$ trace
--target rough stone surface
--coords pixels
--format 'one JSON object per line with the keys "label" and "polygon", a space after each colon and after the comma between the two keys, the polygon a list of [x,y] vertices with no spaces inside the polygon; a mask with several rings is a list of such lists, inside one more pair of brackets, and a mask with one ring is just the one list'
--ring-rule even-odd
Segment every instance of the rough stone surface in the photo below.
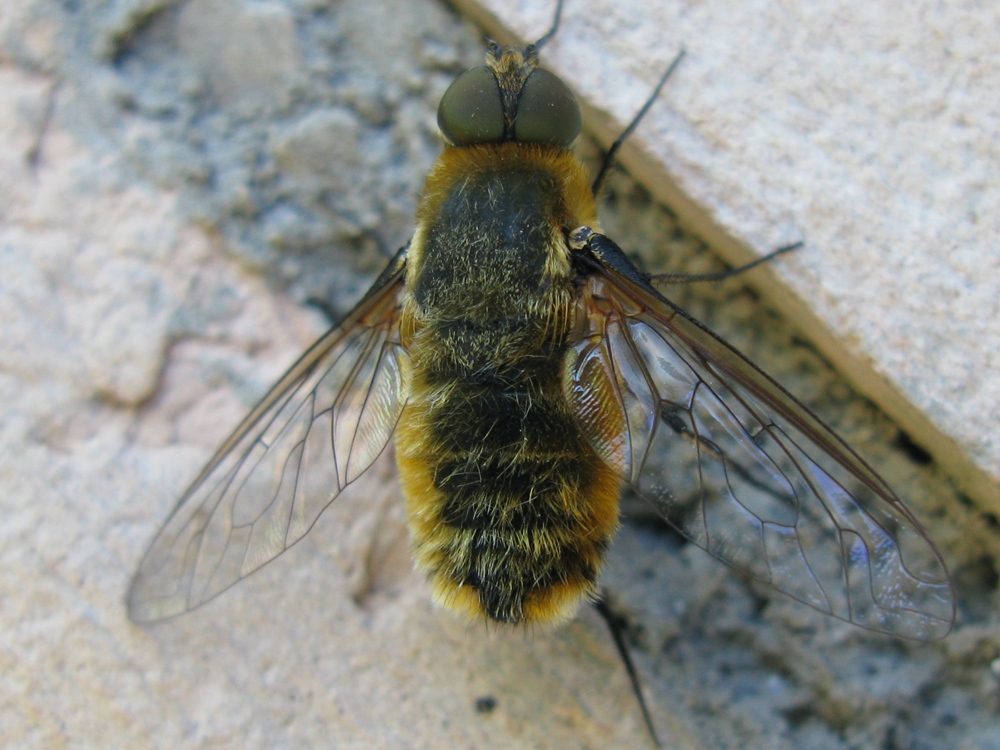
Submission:
{"label": "rough stone surface", "polygon": [[[143,629],[126,620],[124,593],[144,549],[182,490],[245,411],[328,323],[317,306],[338,314],[349,308],[393,250],[405,242],[420,182],[436,154],[435,104],[455,73],[482,60],[478,30],[435,2],[137,0],[106,4],[7,0],[0,11],[0,478],[0,743],[5,747],[639,748],[649,743],[621,664],[601,620],[587,607],[575,622],[554,632],[486,631],[436,610],[410,564],[398,488],[389,454],[328,511],[301,545],[197,612]],[[681,287],[675,298],[753,357],[843,433],[915,509],[950,562],[960,603],[957,630],[939,645],[899,643],[822,617],[734,574],[635,510],[613,549],[606,577],[613,603],[628,619],[637,664],[663,744],[672,748],[996,748],[1000,730],[1000,613],[996,575],[1000,546],[996,520],[962,497],[949,474],[910,448],[897,426],[850,389],[796,330],[737,281]],[[605,229],[652,268],[703,272],[720,266],[644,189],[617,172],[609,183]],[[766,246],[816,231],[791,213],[758,241]],[[856,263],[803,256],[787,263],[807,277],[814,263]],[[644,35],[669,36],[648,17],[632,24]],[[669,101],[693,102],[691,89],[679,79]],[[756,180],[787,186],[785,175],[766,169]],[[759,194],[761,227],[777,204]],[[640,99],[648,81],[620,85]],[[601,60],[599,75],[613,77],[612,59]]]}

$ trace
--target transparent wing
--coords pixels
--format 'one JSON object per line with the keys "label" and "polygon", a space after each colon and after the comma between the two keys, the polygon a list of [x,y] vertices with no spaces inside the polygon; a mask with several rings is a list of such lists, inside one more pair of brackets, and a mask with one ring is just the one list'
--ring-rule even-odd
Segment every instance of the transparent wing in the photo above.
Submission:
{"label": "transparent wing", "polygon": [[129,616],[135,621],[149,621],[174,616],[201,605],[273,559],[304,536],[333,499],[372,464],[387,444],[407,399],[409,360],[399,341],[399,298],[402,285],[402,253],[345,321],[321,338],[281,379],[230,436],[180,500],[144,556],[128,595]]}
{"label": "transparent wing", "polygon": [[592,445],[682,535],[724,562],[822,612],[873,630],[911,639],[938,640],[949,632],[954,619],[954,595],[944,563],[919,523],[883,480],[817,417],[742,355],[642,282],[603,265],[583,287],[580,304],[587,321],[566,378],[567,394]]}

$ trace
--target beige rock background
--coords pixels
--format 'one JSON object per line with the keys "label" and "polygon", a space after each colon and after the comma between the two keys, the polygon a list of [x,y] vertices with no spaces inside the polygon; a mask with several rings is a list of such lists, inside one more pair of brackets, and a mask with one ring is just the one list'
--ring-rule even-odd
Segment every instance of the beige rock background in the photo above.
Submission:
{"label": "beige rock background", "polygon": [[[56,4],[10,0],[0,8],[0,435],[0,744],[6,747],[642,747],[649,743],[611,640],[592,611],[555,633],[486,632],[435,610],[408,559],[398,488],[387,460],[333,506],[303,544],[197,613],[143,629],[127,622],[123,602],[129,576],[172,503],[246,409],[327,324],[315,300],[337,313],[347,309],[407,233],[420,181],[436,154],[435,103],[456,72],[482,59],[479,32],[435,2],[164,0]],[[909,55],[929,25],[964,62],[943,88],[936,77],[921,89],[956,96],[967,141],[908,160],[905,144],[861,149],[859,139],[888,127],[861,85],[881,80],[862,64],[862,79],[843,79],[844,57],[823,57],[825,79],[842,82],[834,111],[858,118],[847,139],[809,119],[771,117],[795,91],[772,83],[806,66],[797,55],[831,33],[826,16],[785,11],[801,32],[792,46],[761,5],[736,4],[728,23],[742,34],[756,67],[736,65],[719,30],[709,5],[683,6],[669,25],[650,10],[638,16],[590,12],[594,27],[567,25],[563,37],[587,40],[594,78],[620,82],[612,111],[630,112],[680,41],[692,50],[663,107],[692,150],[667,138],[687,200],[731,237],[759,250],[805,235],[811,249],[772,268],[830,327],[817,335],[813,318],[784,322],[763,273],[753,277],[768,300],[734,282],[681,288],[675,296],[805,399],[872,462],[924,520],[952,567],[961,608],[955,633],[938,645],[900,643],[831,621],[747,582],[638,515],[616,543],[606,578],[616,606],[629,618],[637,661],[661,736],[668,747],[1000,747],[1000,629],[996,574],[1000,536],[980,479],[954,470],[964,460],[988,477],[997,459],[995,430],[950,439],[961,459],[922,454],[869,402],[855,394],[806,341],[849,340],[853,358],[887,379],[863,322],[887,318],[867,307],[886,281],[940,283],[954,291],[916,308],[892,291],[891,322],[874,341],[906,341],[917,369],[907,376],[938,395],[930,406],[908,395],[942,434],[971,416],[996,425],[995,328],[995,192],[983,175],[995,153],[995,103],[977,93],[998,75],[995,59],[976,47],[996,18],[970,5],[962,21],[886,1],[877,20],[909,13],[895,46],[847,13],[835,29],[860,56],[874,35],[884,69],[909,82]],[[621,172],[610,183],[605,228],[652,267],[706,271],[718,262]],[[744,129],[765,143],[815,141],[830,170],[803,169],[794,150],[723,178],[697,164],[727,162]],[[600,47],[622,20],[661,45],[656,60],[625,63],[636,77],[618,78],[618,52]],[[928,314],[952,311],[967,290],[982,315],[960,317],[961,330],[922,327]],[[948,268],[910,267],[927,237],[947,238]],[[927,117],[906,137],[926,148],[952,119]],[[860,240],[891,257],[842,255]],[[869,192],[853,161],[881,180],[882,192]],[[982,350],[962,343],[985,331]],[[544,7],[531,26],[545,29]],[[948,221],[964,205],[966,222]]]}

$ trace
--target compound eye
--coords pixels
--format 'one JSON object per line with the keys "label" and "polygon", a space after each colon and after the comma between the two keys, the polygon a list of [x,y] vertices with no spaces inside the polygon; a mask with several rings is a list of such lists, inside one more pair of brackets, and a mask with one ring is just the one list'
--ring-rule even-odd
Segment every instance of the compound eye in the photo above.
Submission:
{"label": "compound eye", "polygon": [[544,69],[535,69],[528,77],[523,87],[517,109],[514,125],[514,140],[521,142],[533,142],[568,147],[580,132],[582,125],[580,108],[573,94],[564,82],[555,75]]}
{"label": "compound eye", "polygon": [[442,97],[438,111],[438,125],[445,137],[454,145],[463,146],[502,141],[504,134],[504,123],[503,110],[498,83],[492,71],[486,65],[466,71],[454,81]]}

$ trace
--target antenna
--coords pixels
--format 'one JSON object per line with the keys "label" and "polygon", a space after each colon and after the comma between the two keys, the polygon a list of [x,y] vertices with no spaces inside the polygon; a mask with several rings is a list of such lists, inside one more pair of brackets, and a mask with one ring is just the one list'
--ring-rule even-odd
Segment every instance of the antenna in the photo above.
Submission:
{"label": "antenna", "polygon": [[558,0],[552,25],[548,32],[540,38],[540,39],[530,46],[537,50],[545,44],[554,36],[558,29],[560,23],[563,4],[563,0]]}

